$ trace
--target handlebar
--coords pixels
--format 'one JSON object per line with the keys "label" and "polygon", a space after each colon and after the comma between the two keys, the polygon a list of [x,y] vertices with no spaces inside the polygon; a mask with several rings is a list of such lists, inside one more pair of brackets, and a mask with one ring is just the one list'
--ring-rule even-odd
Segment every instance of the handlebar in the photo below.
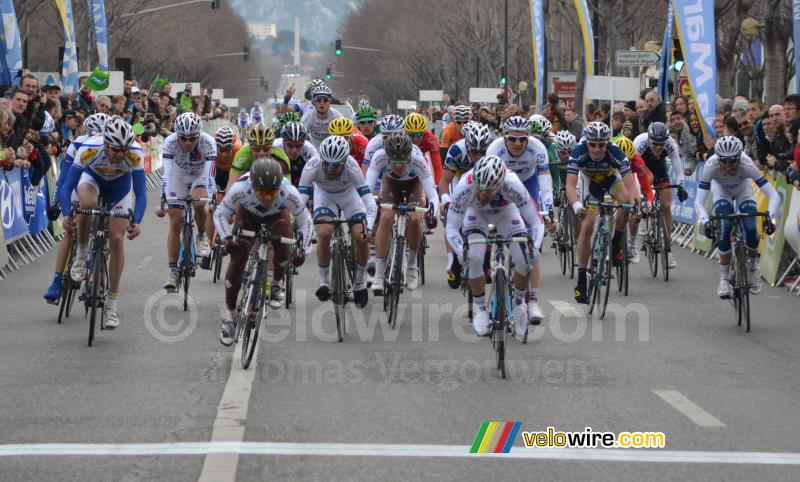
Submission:
{"label": "handlebar", "polygon": [[636,205],[632,204],[624,203],[620,204],[604,203],[593,199],[588,199],[587,204],[591,206],[603,207],[609,209],[614,209],[618,208],[627,209],[632,209]]}
{"label": "handlebar", "polygon": [[672,185],[660,186],[653,186],[653,190],[657,191],[671,189],[681,188],[684,186],[678,185],[674,185],[670,184]]}
{"label": "handlebar", "polygon": [[769,219],[769,212],[757,212],[755,213],[736,213],[728,215],[718,215],[710,216],[709,219],[711,221],[734,220],[734,221],[751,217],[763,217]]}
{"label": "handlebar", "polygon": [[[285,245],[294,245],[296,242],[296,240],[292,238],[288,238],[279,236],[268,235],[264,237],[271,241],[278,242]],[[257,236],[260,236],[260,232],[259,232],[243,229],[239,231],[239,236],[253,238]]]}
{"label": "handlebar", "polygon": [[133,222],[133,213],[131,209],[125,212],[110,211],[104,208],[102,209],[84,209],[75,207],[73,210],[73,215],[79,214],[84,215],[104,217],[127,218]]}
{"label": "handlebar", "polygon": [[490,237],[482,238],[478,238],[468,239],[465,245],[484,244],[510,244],[516,242],[526,242],[530,241],[530,237],[526,235],[527,236],[517,236],[509,237],[499,236],[495,235]]}
{"label": "handlebar", "polygon": [[189,196],[181,198],[173,197],[165,197],[166,202],[170,203],[181,202],[187,202],[192,204],[202,202],[211,202],[213,198],[204,197],[200,198],[196,198]]}
{"label": "handlebar", "polygon": [[347,219],[337,218],[330,218],[332,219],[328,219],[314,220],[313,223],[315,225],[327,224],[334,225],[338,225],[345,224],[349,222]]}
{"label": "handlebar", "polygon": [[398,211],[402,213],[413,212],[424,214],[429,212],[429,208],[425,207],[412,206],[404,204],[400,205],[397,205],[389,203],[380,203],[380,208]]}

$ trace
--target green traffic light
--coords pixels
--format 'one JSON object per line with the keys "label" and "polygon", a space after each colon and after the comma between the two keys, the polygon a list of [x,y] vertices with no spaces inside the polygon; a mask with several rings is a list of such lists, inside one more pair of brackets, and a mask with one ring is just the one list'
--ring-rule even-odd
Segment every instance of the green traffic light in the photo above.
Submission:
{"label": "green traffic light", "polygon": [[325,77],[328,80],[332,79],[331,78],[331,74],[326,74]]}
{"label": "green traffic light", "polygon": [[503,77],[502,79],[501,77],[501,83],[502,85],[506,85],[507,81],[507,79]]}
{"label": "green traffic light", "polygon": [[672,67],[676,72],[680,72],[683,68],[685,62],[682,60],[679,60],[675,61]]}
{"label": "green traffic light", "polygon": [[335,52],[336,55],[339,56],[343,54],[341,53],[343,53],[341,49],[336,49]]}

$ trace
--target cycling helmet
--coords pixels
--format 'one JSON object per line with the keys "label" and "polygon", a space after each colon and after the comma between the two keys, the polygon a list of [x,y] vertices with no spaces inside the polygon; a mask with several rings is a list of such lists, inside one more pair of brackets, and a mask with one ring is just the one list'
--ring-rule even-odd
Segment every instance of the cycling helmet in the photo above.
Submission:
{"label": "cycling helmet", "polygon": [[575,136],[570,132],[566,130],[562,130],[557,133],[555,137],[555,142],[557,150],[562,151],[571,151],[575,147],[576,141]]}
{"label": "cycling helmet", "polygon": [[506,175],[506,167],[502,159],[492,155],[483,157],[477,161],[473,169],[473,178],[478,189],[485,191],[493,191],[499,189],[504,183]]}
{"label": "cycling helmet", "polygon": [[649,125],[647,132],[648,140],[652,143],[658,143],[665,144],[669,138],[669,134],[667,128],[665,124],[661,122],[654,122]]}
{"label": "cycling helmet", "polygon": [[367,105],[359,108],[356,114],[356,119],[360,122],[364,121],[366,122],[371,121],[375,121],[377,118],[377,111],[371,106]]}
{"label": "cycling helmet", "polygon": [[469,121],[462,126],[461,131],[462,137],[466,137],[468,132],[472,129],[480,125],[482,125],[481,124],[475,121]]}
{"label": "cycling helmet", "polygon": [[427,121],[424,116],[418,113],[411,113],[405,118],[404,123],[404,128],[407,133],[424,133],[427,129]]}
{"label": "cycling helmet", "polygon": [[250,145],[266,145],[272,143],[275,137],[274,132],[270,127],[262,123],[257,123],[251,127],[247,135],[247,140]]}
{"label": "cycling helmet", "polygon": [[398,115],[386,115],[381,119],[380,125],[381,133],[385,135],[385,136],[394,133],[399,133],[403,132],[404,128],[403,123],[403,118]]}
{"label": "cycling helmet", "polygon": [[223,126],[218,129],[215,135],[215,140],[218,147],[224,148],[228,148],[233,147],[235,140],[235,136],[233,130],[227,126]]}
{"label": "cycling helmet", "polygon": [[320,146],[319,153],[321,160],[327,165],[332,166],[340,164],[344,162],[349,158],[350,146],[344,137],[339,135],[331,135],[323,140]]}
{"label": "cycling helmet", "polygon": [[87,132],[91,135],[97,135],[102,133],[105,125],[109,118],[109,116],[103,113],[96,113],[88,116],[85,120],[83,125]]}
{"label": "cycling helmet", "polygon": [[469,106],[465,105],[459,105],[455,107],[453,115],[453,120],[456,122],[466,122],[470,120],[471,112]]}
{"label": "cycling helmet", "polygon": [[620,136],[615,142],[615,143],[623,152],[629,160],[633,158],[635,154],[635,147],[633,142],[628,138],[624,136]]}
{"label": "cycling helmet", "polygon": [[309,84],[308,88],[312,91],[317,87],[324,85],[326,85],[325,81],[322,79],[317,77],[312,80]]}
{"label": "cycling helmet", "polygon": [[477,124],[470,129],[466,134],[465,141],[468,149],[483,151],[485,151],[491,143],[493,139],[492,134],[488,126]]}
{"label": "cycling helmet", "polygon": [[282,126],[288,124],[292,122],[300,122],[301,117],[299,112],[288,112],[281,115],[279,119]]}
{"label": "cycling helmet", "polygon": [[538,114],[533,114],[535,115],[530,116],[529,120],[531,127],[531,131],[534,135],[541,136],[547,136],[551,133],[552,125],[548,119],[542,115]]}
{"label": "cycling helmet", "polygon": [[328,131],[330,135],[337,136],[347,136],[352,135],[354,129],[354,125],[352,121],[348,118],[344,117],[340,117],[331,121],[328,125]]}
{"label": "cycling helmet", "polygon": [[324,97],[331,98],[333,95],[332,91],[327,85],[323,84],[316,87],[312,90],[312,98],[316,99],[318,97]]}
{"label": "cycling helmet", "polygon": [[103,129],[103,134],[104,142],[108,143],[111,147],[118,149],[127,149],[132,145],[135,139],[135,134],[130,124],[128,124],[125,120],[118,116],[112,116],[106,123]]}
{"label": "cycling helmet", "polygon": [[370,106],[370,103],[368,99],[360,99],[357,104],[357,110],[359,110],[363,108],[363,107],[367,107]]}
{"label": "cycling helmet", "polygon": [[583,134],[587,141],[598,142],[608,142],[611,137],[611,132],[609,126],[602,122],[595,121],[589,123],[583,132]]}
{"label": "cycling helmet", "polygon": [[505,135],[505,133],[518,131],[525,132],[530,132],[531,126],[529,121],[520,116],[511,116],[504,121],[502,125],[502,131]]}
{"label": "cycling helmet", "polygon": [[186,112],[179,115],[175,121],[174,128],[179,137],[199,137],[202,127],[202,122],[199,116],[192,112]]}
{"label": "cycling helmet", "polygon": [[714,152],[720,160],[729,161],[739,159],[743,150],[743,146],[740,140],[734,136],[723,136],[718,139],[714,147]]}
{"label": "cycling helmet", "polygon": [[308,134],[306,127],[302,123],[298,122],[290,122],[283,127],[281,133],[283,138],[290,141],[306,141]]}
{"label": "cycling helmet", "polygon": [[412,151],[412,142],[409,136],[403,132],[395,132],[385,138],[383,147],[390,160],[408,159]]}
{"label": "cycling helmet", "polygon": [[256,189],[268,189],[266,190],[276,189],[280,186],[283,180],[283,171],[280,165],[276,160],[269,158],[261,158],[254,161],[250,169],[249,174],[252,186]]}
{"label": "cycling helmet", "polygon": [[253,104],[253,107],[260,107],[260,103],[257,101],[256,100]]}

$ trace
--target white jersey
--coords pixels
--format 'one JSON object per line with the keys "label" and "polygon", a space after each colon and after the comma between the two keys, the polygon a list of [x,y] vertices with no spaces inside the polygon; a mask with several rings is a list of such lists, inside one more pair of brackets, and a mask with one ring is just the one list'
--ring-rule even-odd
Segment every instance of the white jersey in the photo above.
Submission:
{"label": "white jersey", "polygon": [[112,181],[124,176],[133,171],[140,171],[144,169],[144,157],[142,149],[139,143],[134,140],[125,159],[119,164],[111,162],[104,148],[104,141],[102,136],[94,136],[87,139],[76,152],[73,164],[77,165],[85,172],[90,172],[93,178],[105,181]]}
{"label": "white jersey", "polygon": [[366,183],[370,190],[374,189],[379,179],[386,175],[397,181],[407,181],[418,179],[421,183],[428,201],[434,204],[434,212],[438,212],[438,205],[439,201],[438,192],[434,183],[434,178],[427,161],[418,148],[413,148],[410,161],[406,165],[404,172],[399,175],[393,174],[389,168],[389,158],[384,149],[377,151],[372,159],[366,174]]}
{"label": "white jersey", "polygon": [[769,212],[771,216],[776,214],[780,204],[780,198],[774,188],[767,180],[749,156],[742,153],[738,168],[734,174],[730,175],[724,172],[721,167],[718,156],[714,155],[707,160],[698,183],[698,194],[695,201],[695,208],[701,222],[705,223],[708,219],[708,214],[705,208],[705,203],[709,190],[713,191],[713,200],[717,201],[723,199],[738,203],[753,197],[752,180],[769,197]]}
{"label": "white jersey", "polygon": [[331,121],[342,116],[343,115],[334,109],[330,109],[326,116],[322,120],[318,117],[316,109],[305,111],[301,119],[301,123],[305,126],[309,134],[309,139],[313,146],[318,149],[322,141],[329,136],[328,126]]}
{"label": "white jersey", "polygon": [[[668,160],[668,165],[671,165],[675,172],[678,183],[682,185],[685,181],[684,169],[683,162],[680,156],[680,150],[678,144],[673,138],[669,137],[665,145],[665,149]],[[650,146],[650,142],[647,132],[637,135],[634,142],[636,153],[644,158]]]}
{"label": "white jersey", "polygon": [[288,180],[284,179],[280,187],[279,197],[269,209],[263,207],[252,185],[249,174],[247,172],[233,185],[215,211],[213,219],[218,233],[223,239],[232,235],[231,226],[228,220],[241,208],[261,218],[267,217],[278,213],[286,208],[294,217],[294,221],[303,236],[304,244],[303,248],[307,253],[311,242],[311,218],[305,204],[301,202],[299,192]]}
{"label": "white jersey", "polygon": [[216,159],[216,143],[213,137],[205,132],[201,132],[196,148],[189,152],[184,151],[180,144],[179,137],[176,133],[171,134],[165,141],[162,153],[163,163],[162,194],[166,195],[169,190],[169,196],[179,195],[177,185],[190,185],[194,187],[205,186],[211,195],[215,185],[213,178],[214,167]]}
{"label": "white jersey", "polygon": [[525,181],[535,175],[549,170],[549,165],[547,149],[542,142],[529,135],[527,144],[522,154],[518,157],[512,156],[506,147],[504,136],[494,140],[487,149],[486,156],[493,155],[501,158],[509,169],[517,175],[521,181]]}
{"label": "white jersey", "polygon": [[306,204],[314,189],[320,189],[330,194],[338,194],[355,192],[361,197],[367,212],[367,226],[371,228],[377,212],[377,208],[374,199],[357,162],[352,156],[348,156],[344,169],[336,179],[329,179],[322,167],[322,162],[320,156],[315,156],[306,163],[300,179],[298,188],[303,204]]}
{"label": "white jersey", "polygon": [[255,107],[251,108],[250,114],[250,118],[254,124],[263,122],[263,117],[264,113],[263,109],[259,106],[260,107]]}
{"label": "white jersey", "polygon": [[366,147],[363,165],[369,166],[373,157],[375,153],[383,148],[383,135],[377,134],[371,139],[370,139]]}
{"label": "white jersey", "polygon": [[[319,154],[317,150],[312,143],[307,140],[304,142],[304,146],[300,154],[303,161],[307,161]],[[277,138],[273,143],[273,147],[280,149],[286,152],[283,146],[284,138]],[[295,161],[291,161],[294,163]]]}
{"label": "white jersey", "polygon": [[541,218],[526,188],[517,175],[511,172],[507,172],[504,184],[498,190],[494,199],[485,205],[481,205],[476,198],[476,189],[473,179],[473,171],[469,171],[461,177],[452,194],[452,199],[448,209],[447,217],[446,236],[455,251],[461,252],[463,247],[461,229],[466,210],[471,209],[484,214],[493,215],[501,213],[512,205],[517,207],[525,223],[529,224],[533,229],[542,224]]}

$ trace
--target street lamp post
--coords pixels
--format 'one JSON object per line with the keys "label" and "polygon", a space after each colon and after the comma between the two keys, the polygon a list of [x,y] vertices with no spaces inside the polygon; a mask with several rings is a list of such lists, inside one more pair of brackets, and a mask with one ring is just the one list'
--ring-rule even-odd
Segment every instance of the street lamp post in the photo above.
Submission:
{"label": "street lamp post", "polygon": [[[508,0],[504,0],[504,47],[503,72],[503,76],[506,76],[508,71]],[[503,87],[503,92],[507,97],[508,93],[508,81],[506,77],[506,81]]]}

